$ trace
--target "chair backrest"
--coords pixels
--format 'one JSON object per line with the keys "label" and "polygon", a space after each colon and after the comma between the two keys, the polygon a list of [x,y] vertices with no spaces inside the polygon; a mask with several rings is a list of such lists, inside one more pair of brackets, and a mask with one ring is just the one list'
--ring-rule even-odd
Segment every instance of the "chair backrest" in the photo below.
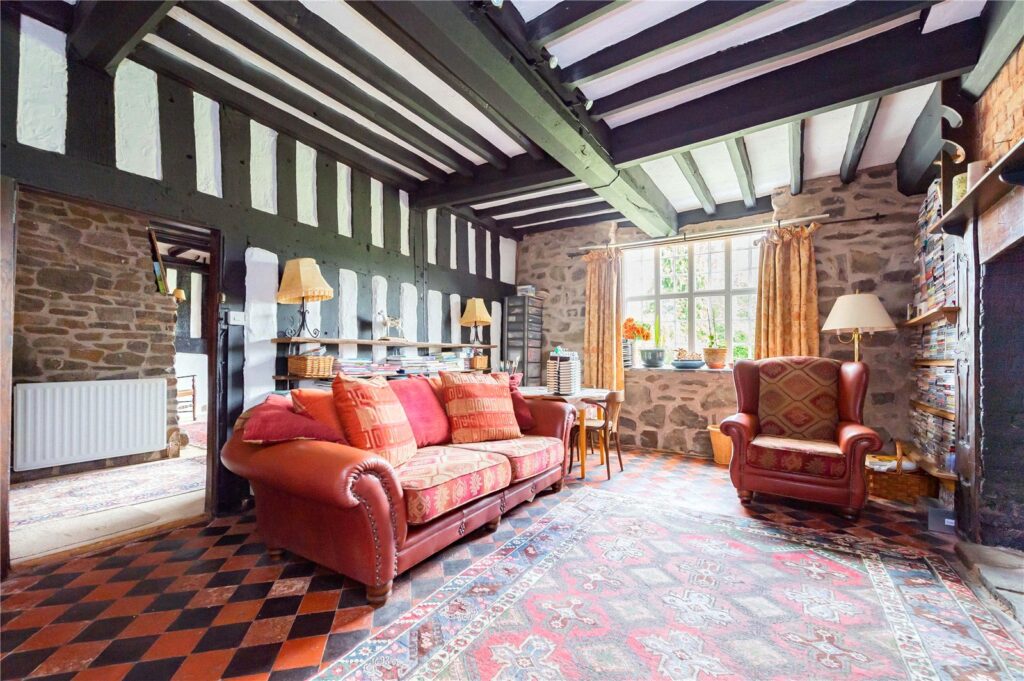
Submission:
{"label": "chair backrest", "polygon": [[583,402],[599,407],[604,412],[604,421],[602,428],[610,432],[617,432],[620,413],[625,399],[625,394],[623,390],[609,392],[604,400],[597,400],[587,399]]}
{"label": "chair backrest", "polygon": [[777,357],[757,361],[759,380],[757,410],[760,432],[767,435],[810,440],[833,440],[840,416],[839,409],[841,361],[817,357]]}

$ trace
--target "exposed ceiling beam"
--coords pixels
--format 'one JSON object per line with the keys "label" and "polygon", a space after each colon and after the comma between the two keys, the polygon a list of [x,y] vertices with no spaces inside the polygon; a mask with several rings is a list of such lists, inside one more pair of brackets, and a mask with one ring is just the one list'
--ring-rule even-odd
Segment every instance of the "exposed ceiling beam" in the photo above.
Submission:
{"label": "exposed ceiling beam", "polygon": [[936,86],[914,124],[896,161],[897,173],[897,186],[900,192],[908,196],[924,192],[939,172],[935,162],[943,146],[941,135],[941,121],[942,115],[941,88]]}
{"label": "exposed ceiling beam", "polygon": [[659,236],[673,233],[675,212],[668,200],[641,168],[617,169],[605,149],[513,46],[484,13],[467,4],[448,2],[381,3],[373,5],[407,33],[406,41],[417,43],[455,71],[460,79],[562,165],[649,234]]}
{"label": "exposed ceiling beam", "polygon": [[743,137],[736,137],[726,140],[726,146],[741,193],[744,204],[749,208],[753,208],[756,204],[756,197],[751,166],[744,139]]}
{"label": "exposed ceiling beam", "polygon": [[591,110],[591,115],[600,118],[676,92],[759,66],[807,52],[920,10],[933,4],[935,0],[895,1],[855,2],[778,32],[710,55],[657,75],[629,87],[596,100]]}
{"label": "exposed ceiling beam", "polygon": [[385,10],[387,6],[413,3],[377,3],[364,1],[351,3],[350,7],[358,12],[434,75],[453,89],[489,118],[498,127],[524,149],[532,158],[539,159],[544,158],[544,152],[525,134],[510,122],[504,114],[461,80],[453,71],[446,62],[436,56],[428,49],[410,40],[401,26],[393,21]]}
{"label": "exposed ceiling beam", "polygon": [[506,237],[519,240],[523,237],[515,230],[496,222],[493,218],[481,215],[468,206],[455,206],[448,209],[453,214],[471,223],[482,227]]}
{"label": "exposed ceiling beam", "polygon": [[479,167],[472,178],[450,177],[444,182],[423,182],[410,199],[413,208],[432,208],[455,205],[479,203],[561,186],[578,182],[572,173],[551,158],[535,160],[525,155],[510,158],[507,170],[499,170],[491,166]]}
{"label": "exposed ceiling beam", "polygon": [[503,227],[514,228],[532,225],[541,222],[553,221],[599,213],[612,211],[613,207],[607,202],[601,201],[593,203],[560,208],[499,220],[498,224]]}
{"label": "exposed ceiling beam", "polygon": [[302,92],[222,47],[202,37],[177,21],[167,21],[156,30],[157,36],[217,68],[319,120],[331,128],[416,172],[435,180],[446,178],[446,173],[406,148],[362,126],[351,118],[328,106],[319,99]]}
{"label": "exposed ceiling beam", "polygon": [[715,214],[709,216],[701,209],[695,209],[678,213],[677,222],[680,231],[684,231],[686,226],[714,221],[730,220],[753,215],[759,215],[773,212],[773,207],[770,195],[757,198],[753,206],[749,207],[741,200],[719,204]]}
{"label": "exposed ceiling beam", "polygon": [[587,188],[566,192],[562,192],[504,204],[477,211],[477,215],[495,217],[510,213],[518,212],[526,210],[537,210],[557,206],[575,201],[594,199],[596,204],[597,194],[591,189]]}
{"label": "exposed ceiling beam", "polygon": [[[336,29],[328,22],[298,2],[257,0],[254,5],[280,23],[300,35],[311,45],[336,61],[357,76],[369,83],[395,101],[491,164],[503,169],[507,165],[507,156],[483,135],[459,119],[441,104],[426,96],[403,76],[380,61],[371,53]],[[417,127],[420,137],[429,137],[430,134]],[[214,3],[202,2],[196,4],[207,5]]]}
{"label": "exposed ceiling beam", "polygon": [[567,83],[582,84],[617,71],[713,32],[723,30],[740,20],[767,9],[780,1],[731,0],[727,2],[719,0],[701,3],[649,28],[601,50],[563,69],[562,76]]}
{"label": "exposed ceiling beam", "polygon": [[92,0],[81,0],[75,7],[74,27],[68,37],[68,51],[82,62],[113,75],[118,65],[161,20],[176,3],[172,0],[134,0],[130,2],[119,2]]}
{"label": "exposed ceiling beam", "polygon": [[527,33],[531,41],[541,44],[551,42],[597,19],[611,11],[626,4],[621,0],[576,0],[567,2],[559,2],[527,23]]}
{"label": "exposed ceiling beam", "polygon": [[876,116],[880,101],[879,98],[858,103],[855,108],[846,146],[840,169],[839,176],[842,183],[847,184],[854,181],[864,149]]}
{"label": "exposed ceiling beam", "polygon": [[13,10],[32,18],[65,33],[70,33],[74,23],[74,6],[62,0],[7,0],[2,3],[6,10]]}
{"label": "exposed ceiling beam", "polygon": [[964,21],[922,36],[916,24],[908,24],[802,62],[783,68],[613,129],[613,155],[619,166],[633,164],[775,126],[928,83],[957,76],[969,70],[977,61],[981,40],[981,24],[979,20]]}
{"label": "exposed ceiling beam", "polygon": [[568,228],[595,224],[610,221],[621,221],[625,219],[621,213],[617,212],[602,213],[604,214],[572,218],[530,227],[520,228],[516,230],[519,233],[525,235],[542,232]]}
{"label": "exposed ceiling beam", "polygon": [[[243,68],[253,77],[269,85],[259,87],[269,92],[269,88],[291,92],[306,106],[325,112],[323,119],[340,117],[347,122],[348,135],[358,139],[360,130],[364,130],[376,139],[370,146],[393,159],[394,147],[405,157],[412,157],[418,166],[426,166],[431,172],[418,171],[426,175],[436,175],[440,169],[426,163],[418,156],[393,140],[382,137],[330,106],[319,97],[302,93],[272,74],[252,65],[248,60],[237,57],[224,46],[207,40],[198,32],[204,23],[251,50],[317,91],[323,93],[379,126],[405,144],[469,177],[475,167],[452,149],[434,138],[403,116],[336,73],[329,67],[307,56],[300,50],[260,27],[220,2],[190,2],[186,7],[190,12],[176,10],[157,31],[161,36],[198,55],[197,49],[202,49],[211,56],[203,58],[210,63],[220,67],[220,54],[232,61],[236,69]],[[290,95],[274,95],[294,105]],[[167,36],[172,30],[176,39]],[[194,32],[188,25],[197,26]]]}
{"label": "exposed ceiling beam", "polygon": [[987,88],[1024,38],[1024,2],[1017,1],[989,1],[983,10],[982,19],[985,23],[985,31],[980,59],[972,71],[961,77],[960,90],[976,101]]}
{"label": "exposed ceiling beam", "polygon": [[673,156],[674,160],[697,198],[700,202],[704,211],[709,215],[713,215],[717,208],[717,203],[706,184],[697,164],[691,153],[687,151]]}
{"label": "exposed ceiling beam", "polygon": [[269,105],[262,99],[228,83],[202,69],[175,57],[147,43],[143,42],[136,47],[131,59],[149,68],[181,82],[204,95],[241,112],[253,119],[278,131],[322,150],[347,164],[406,191],[412,191],[417,185],[417,179],[395,167],[280,109]]}
{"label": "exposed ceiling beam", "polygon": [[795,196],[802,192],[804,168],[804,119],[791,121],[787,124],[789,145],[790,183],[791,194]]}

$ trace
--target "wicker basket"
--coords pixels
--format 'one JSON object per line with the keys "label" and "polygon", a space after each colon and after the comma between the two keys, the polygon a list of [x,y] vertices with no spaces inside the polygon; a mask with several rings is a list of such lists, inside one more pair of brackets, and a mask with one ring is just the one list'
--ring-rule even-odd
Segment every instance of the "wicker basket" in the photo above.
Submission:
{"label": "wicker basket", "polygon": [[897,454],[896,458],[897,466],[895,471],[879,472],[865,467],[868,491],[869,495],[913,504],[917,502],[918,496],[935,497],[938,493],[938,483],[937,479],[919,470],[905,473],[902,469],[903,455],[901,445],[897,443],[896,450]]}
{"label": "wicker basket", "polygon": [[288,356],[288,373],[293,376],[305,378],[328,378],[332,376],[334,359],[333,355],[324,355],[320,356],[308,355]]}

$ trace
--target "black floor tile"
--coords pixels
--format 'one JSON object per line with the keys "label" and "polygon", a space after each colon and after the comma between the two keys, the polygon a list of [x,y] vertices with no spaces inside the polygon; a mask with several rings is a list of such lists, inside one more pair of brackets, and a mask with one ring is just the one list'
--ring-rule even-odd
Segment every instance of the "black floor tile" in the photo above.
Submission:
{"label": "black floor tile", "polygon": [[253,674],[270,672],[281,646],[281,643],[276,643],[240,648],[235,654],[222,675],[226,678]]}
{"label": "black floor tile", "polygon": [[101,641],[115,639],[135,618],[130,616],[122,616],[98,620],[93,622],[80,632],[73,642]]}
{"label": "black floor tile", "polygon": [[206,628],[210,626],[223,606],[210,606],[212,607],[195,608],[183,610],[176,620],[168,627],[167,631],[174,631],[198,628]]}
{"label": "black floor tile", "polygon": [[[232,648],[238,647],[242,642],[250,626],[249,622],[215,626],[208,629],[198,643],[193,653]],[[330,613],[333,618],[333,613]]]}
{"label": "black floor tile", "polygon": [[111,642],[93,662],[90,666],[97,667],[118,664],[138,662],[159,637],[155,635],[136,637],[116,640]]}

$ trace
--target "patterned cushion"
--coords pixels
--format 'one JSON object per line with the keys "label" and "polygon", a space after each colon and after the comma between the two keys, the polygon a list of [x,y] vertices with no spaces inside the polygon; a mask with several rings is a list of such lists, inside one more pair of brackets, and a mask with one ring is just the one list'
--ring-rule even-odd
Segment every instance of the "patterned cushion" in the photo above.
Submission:
{"label": "patterned cushion", "polygon": [[507,374],[487,374],[440,372],[443,394],[443,400],[451,428],[451,442],[455,444],[470,443],[517,438],[522,435],[515,416]]}
{"label": "patterned cushion", "polygon": [[789,438],[764,435],[758,435],[751,442],[747,450],[747,464],[763,469],[791,473],[799,473],[834,479],[844,477],[846,466],[846,460],[838,444],[830,441]]}
{"label": "patterned cushion", "polygon": [[830,440],[834,438],[838,420],[838,393],[840,362],[836,360],[812,357],[778,357],[759,361],[760,386],[758,413],[761,434],[812,440]]}
{"label": "patterned cushion", "polygon": [[508,486],[511,478],[511,470],[508,459],[498,454],[443,446],[433,446],[418,450],[410,460],[396,469],[398,477],[406,498],[408,523],[413,524],[423,524],[467,503]]}
{"label": "patterned cushion", "polygon": [[533,476],[562,463],[564,457],[563,444],[559,438],[540,436],[524,436],[518,439],[483,443],[459,445],[460,448],[498,453],[508,458],[511,465],[512,482],[516,482]]}
{"label": "patterned cushion", "polygon": [[370,379],[349,378],[339,374],[332,385],[336,408],[347,439],[352,446],[379,454],[394,466],[398,466],[413,457],[416,452],[416,441],[404,409],[385,378],[377,376]]}

